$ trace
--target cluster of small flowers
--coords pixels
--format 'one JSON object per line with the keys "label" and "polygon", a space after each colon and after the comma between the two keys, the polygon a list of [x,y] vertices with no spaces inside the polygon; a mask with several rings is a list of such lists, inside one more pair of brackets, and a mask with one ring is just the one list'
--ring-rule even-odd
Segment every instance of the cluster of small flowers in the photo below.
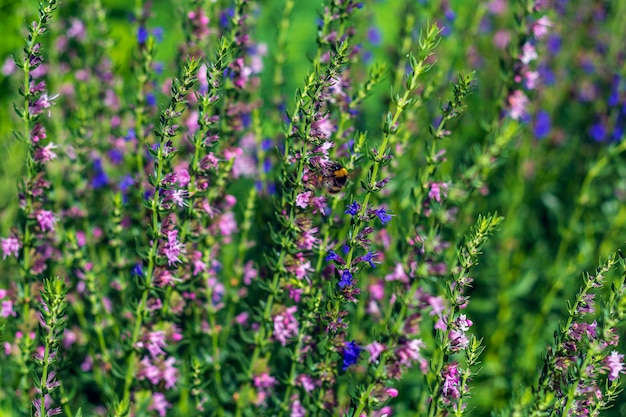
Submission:
{"label": "cluster of small flowers", "polygon": [[[43,63],[41,52],[41,44],[36,39],[47,31],[47,25],[52,13],[56,8],[56,1],[47,6],[49,10],[39,22],[33,22],[29,28],[31,44],[23,60],[15,64],[24,71],[26,79],[24,92],[24,108],[20,109],[16,106],[19,115],[24,121],[25,133],[19,136],[28,143],[28,174],[19,195],[19,205],[28,220],[21,234],[17,230],[9,236],[0,239],[3,260],[10,256],[18,258],[20,249],[25,250],[23,255],[29,275],[39,275],[45,272],[47,260],[54,256],[55,251],[50,243],[54,241],[54,234],[59,215],[48,209],[48,190],[52,187],[46,176],[46,164],[58,157],[54,150],[58,147],[47,139],[46,129],[40,119],[44,115],[51,116],[50,109],[58,95],[51,95],[47,92],[45,78],[48,69]],[[29,230],[30,219],[34,221],[35,227]]]}
{"label": "cluster of small flowers", "polygon": [[[604,271],[598,270],[596,275],[587,275],[585,284],[570,312],[574,318],[565,329],[561,340],[554,351],[549,351],[547,356],[548,372],[541,383],[556,395],[555,408],[582,416],[593,415],[592,410],[602,409],[615,390],[619,375],[625,373],[624,356],[615,350],[619,341],[619,335],[609,314],[599,323],[595,320],[587,322],[581,319],[596,312],[595,294],[588,291],[603,287],[605,279],[601,272],[606,272],[606,267]],[[612,314],[610,303],[602,307]],[[607,375],[608,382],[606,385],[602,375]],[[623,288],[617,291],[623,292]]]}
{"label": "cluster of small flowers", "polygon": [[[553,24],[546,14],[548,6],[545,2],[535,2],[533,10],[536,16],[527,27],[523,29],[521,48],[513,69],[513,81],[515,85],[509,94],[507,99],[509,116],[515,120],[529,121],[530,114],[529,109],[529,100],[527,92],[534,90],[537,86],[540,78],[540,74],[536,68],[536,62],[539,56],[537,50],[538,43],[546,38]],[[543,15],[539,16],[540,13],[544,13]]]}

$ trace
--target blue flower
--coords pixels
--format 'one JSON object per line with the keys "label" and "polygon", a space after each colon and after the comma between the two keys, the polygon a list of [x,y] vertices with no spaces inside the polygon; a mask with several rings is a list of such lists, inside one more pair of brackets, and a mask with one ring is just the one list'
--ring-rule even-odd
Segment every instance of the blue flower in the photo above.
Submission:
{"label": "blue flower", "polygon": [[129,175],[125,175],[121,180],[119,184],[119,187],[122,192],[126,192],[134,183],[133,177]]}
{"label": "blue flower", "polygon": [[381,43],[382,37],[380,32],[377,27],[372,27],[367,30],[367,38],[370,43],[374,45],[378,45]]}
{"label": "blue flower", "polygon": [[125,141],[130,141],[136,138],[135,131],[134,129],[130,128],[129,128],[127,132],[127,134],[124,138]]}
{"label": "blue flower", "polygon": [[340,259],[341,258],[337,255],[335,251],[331,250],[330,249],[328,256],[325,258],[326,262],[332,261],[336,261]]}
{"label": "blue flower", "polygon": [[603,142],[606,137],[606,129],[604,125],[600,122],[599,122],[595,124],[589,129],[589,133],[593,140],[597,142]]}
{"label": "blue flower", "polygon": [[392,218],[392,216],[388,214],[387,213],[385,208],[382,208],[378,210],[375,210],[375,214],[380,220],[383,226],[390,222]]}
{"label": "blue flower", "polygon": [[349,270],[343,270],[342,273],[341,278],[338,283],[339,287],[343,288],[352,284],[352,279],[353,277]]}
{"label": "blue flower", "polygon": [[542,110],[538,112],[535,121],[535,125],[534,132],[537,139],[542,139],[549,135],[551,129],[551,125],[550,116],[548,112]]}
{"label": "blue flower", "polygon": [[347,214],[354,216],[357,214],[360,209],[360,205],[355,201],[348,206],[348,207],[345,212]]}
{"label": "blue flower", "polygon": [[139,263],[136,263],[133,267],[131,271],[131,275],[135,277],[144,277],[144,273],[142,267],[143,266]]}
{"label": "blue flower", "polygon": [[350,366],[357,363],[360,354],[362,350],[354,341],[347,343],[344,349],[343,354],[343,365],[342,370],[345,371]]}
{"label": "blue flower", "polygon": [[94,168],[95,174],[92,179],[91,184],[94,189],[99,189],[105,187],[108,183],[108,177],[105,172],[102,166],[102,163],[100,159],[94,159]]}
{"label": "blue flower", "polygon": [[150,106],[155,106],[157,103],[156,98],[154,94],[150,92],[149,91],[146,95],[146,103]]}
{"label": "blue flower", "polygon": [[361,260],[365,262],[368,262],[371,268],[375,268],[376,266],[373,261],[373,256],[374,258],[377,254],[377,253],[373,251],[369,251],[366,255],[363,256]]}
{"label": "blue flower", "polygon": [[219,23],[221,28],[226,29],[229,25],[231,21],[231,19],[234,15],[235,14],[235,10],[233,8],[229,8],[220,14],[219,21]]}
{"label": "blue flower", "polygon": [[142,26],[138,28],[137,39],[139,44],[145,44],[148,38],[149,34],[148,30],[144,27]]}
{"label": "blue flower", "polygon": [[158,43],[162,42],[163,38],[164,29],[160,27],[157,27],[153,29],[152,33]]}

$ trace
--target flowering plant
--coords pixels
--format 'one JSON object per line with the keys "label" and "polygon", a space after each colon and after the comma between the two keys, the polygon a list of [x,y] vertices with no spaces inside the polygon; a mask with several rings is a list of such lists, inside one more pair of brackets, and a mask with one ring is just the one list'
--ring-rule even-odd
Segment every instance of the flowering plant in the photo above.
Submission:
{"label": "flowering plant", "polygon": [[626,232],[623,125],[626,118],[626,97],[617,13],[601,1],[583,5],[562,1],[427,2],[327,0],[321,5],[292,1],[213,0],[114,6],[110,3],[44,0],[36,12],[30,4],[12,5],[10,16],[28,15],[26,43],[19,28],[5,49],[0,106],[16,110],[0,124],[0,141],[9,152],[0,170],[4,192],[0,197],[0,342],[0,416],[345,416],[349,417],[481,415],[549,416],[621,415],[620,376],[625,370],[620,338],[626,312],[626,260],[620,251]]}

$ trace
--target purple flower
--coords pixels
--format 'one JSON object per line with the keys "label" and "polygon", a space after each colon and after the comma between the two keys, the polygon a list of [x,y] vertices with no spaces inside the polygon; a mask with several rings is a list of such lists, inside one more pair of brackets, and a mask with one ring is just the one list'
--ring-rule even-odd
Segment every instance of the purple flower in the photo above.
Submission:
{"label": "purple flower", "polygon": [[360,354],[362,350],[354,341],[347,343],[344,349],[343,356],[343,365],[342,370],[345,371],[350,366],[357,363]]}
{"label": "purple flower", "polygon": [[342,273],[341,278],[338,283],[339,287],[343,288],[352,284],[352,280],[353,276],[350,272],[349,270],[343,270]]}
{"label": "purple flower", "polygon": [[624,369],[624,355],[620,354],[616,351],[612,351],[610,355],[605,358],[605,364],[609,370],[609,375],[608,380],[613,381],[618,378],[620,373],[625,373]]}
{"label": "purple flower", "polygon": [[390,222],[392,218],[392,216],[387,213],[385,208],[381,208],[381,209],[374,211],[375,215],[379,218],[383,226]]}

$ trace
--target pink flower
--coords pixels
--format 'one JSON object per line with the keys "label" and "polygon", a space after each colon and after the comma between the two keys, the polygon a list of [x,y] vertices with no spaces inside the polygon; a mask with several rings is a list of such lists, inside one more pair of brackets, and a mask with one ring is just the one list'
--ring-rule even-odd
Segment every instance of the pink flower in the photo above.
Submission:
{"label": "pink flower", "polygon": [[370,358],[369,360],[370,362],[374,362],[379,358],[380,354],[386,350],[386,346],[376,341],[375,341],[370,344],[365,347],[365,348],[368,352],[370,354]]}
{"label": "pink flower", "polygon": [[625,373],[624,360],[624,355],[620,354],[616,351],[612,351],[610,355],[606,357],[604,361],[609,370],[609,375],[608,380],[613,381],[618,378],[620,373]]}
{"label": "pink flower", "polygon": [[150,406],[149,405],[148,410],[152,411],[156,411],[160,417],[166,417],[167,409],[171,408],[171,404],[165,399],[165,394],[158,392],[152,394]]}
{"label": "pink flower", "polygon": [[438,202],[441,202],[442,194],[444,198],[445,196],[446,198],[448,188],[448,184],[446,183],[440,182],[442,183],[433,182],[430,186],[429,194],[428,195],[431,200],[434,200]]}
{"label": "pink flower", "polygon": [[278,314],[273,318],[274,324],[274,337],[280,342],[282,346],[286,346],[290,338],[297,336],[299,329],[299,324],[294,315],[297,311],[297,306],[291,306],[282,313]]}
{"label": "pink flower", "polygon": [[308,207],[309,203],[310,203],[311,193],[312,192],[308,191],[297,195],[295,200],[296,206],[304,209],[304,208]]}
{"label": "pink flower", "polygon": [[550,28],[552,28],[553,24],[547,16],[543,16],[535,22],[532,26],[532,30],[534,35],[536,39],[541,39],[545,37],[549,32]]}
{"label": "pink flower", "polygon": [[455,361],[446,365],[442,371],[442,375],[444,379],[443,385],[441,389],[444,396],[453,399],[457,399],[461,396],[458,388],[460,383],[460,375],[457,367],[458,365]]}
{"label": "pink flower", "polygon": [[399,393],[397,389],[393,388],[389,387],[391,388],[386,388],[385,391],[388,395],[394,398],[398,396],[398,392]]}
{"label": "pink flower", "polygon": [[520,90],[516,90],[508,97],[508,101],[510,106],[510,116],[512,119],[517,120],[524,118],[527,114],[527,107],[529,103],[529,100],[525,94]]}
{"label": "pink flower", "polygon": [[16,236],[10,236],[6,238],[0,238],[0,245],[2,250],[3,256],[3,260],[10,256],[13,256],[17,258],[19,249],[20,247],[20,243]]}
{"label": "pink flower", "polygon": [[228,212],[222,215],[218,221],[218,227],[222,237],[229,236],[238,231],[238,226],[233,212]]}
{"label": "pink flower", "polygon": [[174,367],[176,360],[174,357],[169,357],[164,361],[162,357],[150,359],[151,358],[145,356],[140,363],[140,369],[138,375],[139,380],[147,379],[154,385],[156,385],[163,381],[166,389],[172,389],[176,384],[178,376],[178,370]]}
{"label": "pink flower", "polygon": [[164,331],[157,331],[153,332],[148,332],[148,339],[146,343],[146,348],[149,352],[153,358],[166,353],[162,348],[167,346],[166,340],[166,336]]}
{"label": "pink flower", "polygon": [[181,262],[179,258],[180,254],[184,253],[184,249],[185,245],[181,244],[177,239],[178,231],[175,229],[167,232],[167,241],[164,247],[163,252],[168,260],[168,265],[172,266],[173,265],[178,262]]}
{"label": "pink flower", "polygon": [[3,300],[0,305],[0,317],[6,318],[10,316],[15,316],[17,315],[13,308],[13,301],[11,300]]}
{"label": "pink flower", "polygon": [[519,58],[522,63],[526,65],[527,65],[534,60],[538,58],[538,55],[535,48],[531,43],[527,42],[522,46],[522,49],[521,54]]}
{"label": "pink flower", "polygon": [[292,400],[293,400],[295,396],[295,400],[292,403],[291,408],[291,412],[290,417],[306,417],[306,409],[302,406],[300,402],[297,398],[297,393],[296,395],[292,396]]}
{"label": "pink flower", "polygon": [[39,210],[36,215],[36,218],[42,231],[54,231],[57,220],[53,212],[46,210]]}
{"label": "pink flower", "polygon": [[525,83],[525,87],[530,90],[532,90],[536,88],[537,82],[539,78],[539,73],[536,71],[529,71],[524,74]]}

